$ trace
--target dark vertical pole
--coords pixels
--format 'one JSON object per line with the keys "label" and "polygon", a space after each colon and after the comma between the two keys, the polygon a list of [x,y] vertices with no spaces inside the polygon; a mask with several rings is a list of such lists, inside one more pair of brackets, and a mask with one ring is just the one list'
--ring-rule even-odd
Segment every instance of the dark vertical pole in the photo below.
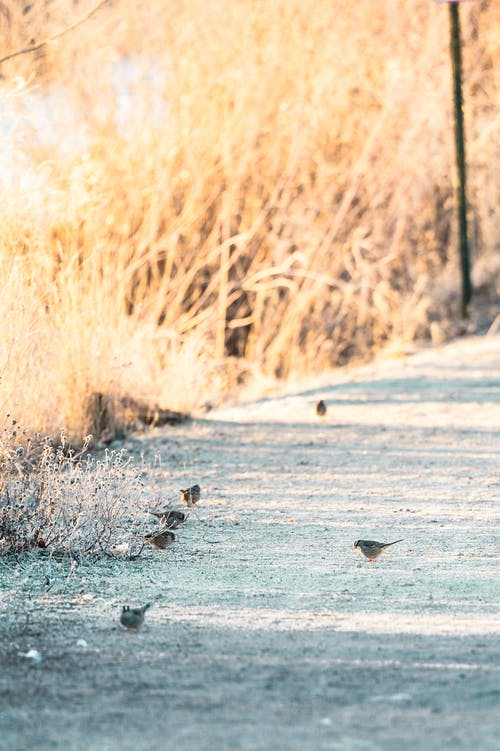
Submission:
{"label": "dark vertical pole", "polygon": [[467,308],[472,296],[472,291],[470,267],[470,258],[467,229],[466,176],[465,146],[462,86],[462,70],[460,24],[459,19],[459,4],[454,2],[449,4],[450,20],[450,47],[452,63],[454,103],[456,159],[458,178],[457,194],[459,229],[459,240],[462,287],[462,317],[467,317]]}

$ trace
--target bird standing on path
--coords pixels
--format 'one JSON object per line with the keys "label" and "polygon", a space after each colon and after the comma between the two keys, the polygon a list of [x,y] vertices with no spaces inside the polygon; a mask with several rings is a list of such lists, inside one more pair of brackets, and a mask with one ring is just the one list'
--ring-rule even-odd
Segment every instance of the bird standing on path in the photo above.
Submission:
{"label": "bird standing on path", "polygon": [[146,610],[150,607],[150,602],[144,606],[139,608],[131,608],[127,605],[123,606],[121,615],[120,616],[120,623],[128,630],[135,631],[137,632],[144,622]]}
{"label": "bird standing on path", "polygon": [[144,536],[144,540],[150,545],[155,548],[163,550],[175,542],[175,534],[167,529],[159,532],[153,533],[149,533]]}
{"label": "bird standing on path", "polygon": [[181,496],[181,500],[189,507],[193,506],[200,500],[201,494],[200,485],[196,484],[188,488],[180,490]]}
{"label": "bird standing on path", "polygon": [[172,509],[168,509],[161,511],[149,510],[149,513],[157,517],[162,524],[168,529],[175,529],[185,522],[188,517],[188,514],[178,510]]}
{"label": "bird standing on path", "polygon": [[354,549],[360,550],[367,559],[371,562],[375,561],[385,548],[400,542],[404,540],[402,539],[389,543],[383,543],[375,541],[363,540],[357,540],[354,544]]}
{"label": "bird standing on path", "polygon": [[321,398],[317,403],[315,408],[316,414],[317,415],[321,417],[325,416],[327,412],[327,408],[325,403]]}

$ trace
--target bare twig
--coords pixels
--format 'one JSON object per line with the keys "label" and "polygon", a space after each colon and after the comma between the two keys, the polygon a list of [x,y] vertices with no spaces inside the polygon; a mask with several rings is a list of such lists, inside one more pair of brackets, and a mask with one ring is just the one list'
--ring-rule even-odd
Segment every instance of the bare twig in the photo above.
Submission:
{"label": "bare twig", "polygon": [[31,46],[17,51],[0,58],[0,65],[6,61],[20,55],[36,51],[53,42],[65,35],[84,23],[100,9],[108,0],[100,0],[94,8],[81,18],[61,31],[39,43],[35,44]]}

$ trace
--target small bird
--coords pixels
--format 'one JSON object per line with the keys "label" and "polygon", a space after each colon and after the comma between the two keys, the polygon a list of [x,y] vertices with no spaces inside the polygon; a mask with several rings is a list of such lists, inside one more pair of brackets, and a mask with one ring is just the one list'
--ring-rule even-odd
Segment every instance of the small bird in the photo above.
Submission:
{"label": "small bird", "polygon": [[317,415],[321,417],[325,416],[327,412],[327,408],[325,403],[321,398],[317,403],[315,408],[316,414]]}
{"label": "small bird", "polygon": [[389,543],[383,543],[375,541],[363,540],[357,540],[354,544],[354,549],[360,550],[367,559],[371,562],[375,561],[376,559],[386,547],[393,545],[402,541],[402,539]]}
{"label": "small bird", "polygon": [[136,631],[137,632],[144,622],[146,610],[150,607],[150,602],[144,606],[137,608],[131,608],[127,605],[123,606],[120,618],[120,623],[128,630]]}
{"label": "small bird", "polygon": [[181,500],[186,503],[188,507],[191,507],[199,501],[201,496],[201,490],[199,485],[196,484],[188,488],[180,490],[181,496]]}
{"label": "small bird", "polygon": [[175,534],[167,529],[159,532],[153,533],[149,533],[144,536],[144,540],[153,547],[159,549],[163,550],[175,542]]}
{"label": "small bird", "polygon": [[189,515],[179,510],[169,509],[159,511],[149,509],[149,513],[159,518],[160,523],[164,524],[167,529],[175,529],[185,522]]}

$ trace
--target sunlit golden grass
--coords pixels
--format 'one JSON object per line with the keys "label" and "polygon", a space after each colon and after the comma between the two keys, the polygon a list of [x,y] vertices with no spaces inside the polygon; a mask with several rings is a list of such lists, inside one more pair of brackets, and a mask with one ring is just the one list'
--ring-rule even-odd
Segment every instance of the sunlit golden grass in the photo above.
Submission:
{"label": "sunlit golden grass", "polygon": [[[392,339],[428,338],[432,321],[458,313],[459,284],[453,195],[454,159],[447,7],[433,2],[316,0],[229,0],[133,3],[116,0],[57,42],[3,63],[0,97],[7,126],[2,129],[0,264],[2,338],[0,344],[0,409],[9,410],[33,428],[56,434],[62,425],[74,442],[90,431],[89,400],[96,391],[117,398],[129,394],[175,409],[187,410],[223,398],[241,379],[260,372],[280,377],[316,372],[356,358],[367,358]],[[498,62],[498,7],[486,0],[461,6],[465,47],[465,88],[472,233],[476,263],[484,270],[494,258],[498,227],[498,113],[494,67]],[[35,3],[28,12],[12,0],[0,20],[7,53],[55,34],[92,8],[94,2]]]}

